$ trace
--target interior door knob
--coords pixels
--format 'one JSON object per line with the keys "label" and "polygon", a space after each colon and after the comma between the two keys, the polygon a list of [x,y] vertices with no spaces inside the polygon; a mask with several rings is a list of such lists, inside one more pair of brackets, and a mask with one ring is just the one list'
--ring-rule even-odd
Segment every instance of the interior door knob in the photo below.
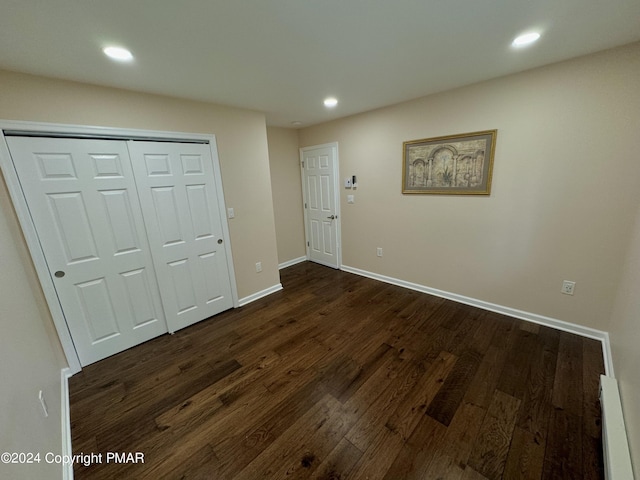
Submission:
{"label": "interior door knob", "polygon": [[221,238],[217,240],[218,245],[219,244],[222,244],[223,242],[223,238],[222,240]]}
{"label": "interior door knob", "polygon": [[60,278],[61,278],[65,276],[65,272],[63,271],[57,271],[54,273],[55,277]]}
{"label": "interior door knob", "polygon": [[326,218],[333,220],[338,218],[338,216],[336,215],[332,215]]}

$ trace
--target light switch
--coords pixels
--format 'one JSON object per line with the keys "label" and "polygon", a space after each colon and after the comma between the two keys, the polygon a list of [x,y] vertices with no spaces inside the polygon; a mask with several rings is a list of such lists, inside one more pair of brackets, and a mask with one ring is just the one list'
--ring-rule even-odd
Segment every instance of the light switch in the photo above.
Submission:
{"label": "light switch", "polygon": [[345,188],[351,188],[352,186],[352,179],[353,178],[349,177],[345,179],[345,183],[344,184]]}
{"label": "light switch", "polygon": [[347,195],[347,203],[350,204],[354,204],[354,195]]}
{"label": "light switch", "polygon": [[233,219],[235,217],[234,210],[233,208],[228,208],[228,217],[229,219]]}

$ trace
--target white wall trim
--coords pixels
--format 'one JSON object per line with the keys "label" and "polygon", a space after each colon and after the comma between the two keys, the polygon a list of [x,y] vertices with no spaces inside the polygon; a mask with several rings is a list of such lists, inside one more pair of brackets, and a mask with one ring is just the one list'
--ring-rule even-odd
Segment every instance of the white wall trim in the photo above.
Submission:
{"label": "white wall trim", "polygon": [[300,256],[302,257],[295,258],[284,262],[279,264],[278,267],[280,270],[297,264],[302,262],[307,261],[307,256]]}
{"label": "white wall trim", "polygon": [[603,461],[604,459],[605,480],[634,480],[632,464],[625,425],[621,400],[617,381],[610,377],[602,375],[600,379],[600,402],[602,407]]}
{"label": "white wall trim", "polygon": [[[61,420],[62,442],[62,456],[71,456],[73,453],[71,439],[71,422],[70,415],[69,392],[69,388],[68,379],[72,376],[72,372],[70,368],[61,369]],[[63,467],[63,480],[73,480],[73,464],[65,464]]]}
{"label": "white wall trim", "polygon": [[282,285],[283,284],[279,283],[268,288],[245,297],[239,300],[239,307],[245,306],[245,305],[283,289]]}
{"label": "white wall trim", "polygon": [[613,377],[613,365],[608,333],[606,332],[548,317],[484,301],[449,292],[387,276],[348,266],[342,265],[341,270],[347,272],[425,293],[497,313],[535,323],[600,341],[602,344],[605,369],[606,375]]}
{"label": "white wall trim", "polygon": [[605,369],[605,375],[614,379],[615,379],[614,368],[614,364],[612,356],[612,352],[609,333],[607,332],[601,332],[604,334],[604,338],[602,340],[603,355],[604,359]]}

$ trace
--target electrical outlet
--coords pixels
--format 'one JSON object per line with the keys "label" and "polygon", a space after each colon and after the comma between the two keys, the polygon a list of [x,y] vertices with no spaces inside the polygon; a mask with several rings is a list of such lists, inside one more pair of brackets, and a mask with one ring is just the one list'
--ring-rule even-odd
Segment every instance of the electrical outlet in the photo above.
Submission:
{"label": "electrical outlet", "polygon": [[565,281],[567,280],[563,281],[561,292],[564,294],[571,295],[575,294],[574,293],[575,285],[575,282],[571,281]]}
{"label": "electrical outlet", "polygon": [[377,250],[377,255],[378,257],[382,257],[383,255],[383,249],[380,247],[378,247]]}
{"label": "electrical outlet", "polygon": [[258,273],[260,273],[262,270],[262,266],[261,262],[257,262],[255,265],[256,271]]}

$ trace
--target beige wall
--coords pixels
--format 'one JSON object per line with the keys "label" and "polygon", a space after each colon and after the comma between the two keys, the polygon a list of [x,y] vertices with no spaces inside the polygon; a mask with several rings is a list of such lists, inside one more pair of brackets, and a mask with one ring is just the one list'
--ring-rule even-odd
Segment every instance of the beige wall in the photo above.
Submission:
{"label": "beige wall", "polygon": [[[33,267],[4,183],[4,179],[0,178],[0,324],[2,331],[0,338],[0,436],[0,452],[47,452],[62,453],[61,416],[61,369],[65,368],[66,364]],[[23,465],[1,465],[2,478],[27,478],[40,479],[61,478],[62,468],[57,465],[48,465],[44,460],[41,464]],[[49,408],[49,416],[44,418],[37,394],[42,390]]]}
{"label": "beige wall", "polygon": [[306,255],[304,232],[300,163],[298,144],[298,130],[292,129],[269,127],[267,131],[271,177],[279,262],[283,263]]}
{"label": "beige wall", "polygon": [[[4,119],[197,133],[216,134],[226,205],[235,209],[235,217],[229,224],[239,298],[241,298],[278,284],[279,277],[265,120],[264,115],[260,113],[202,103],[112,89],[0,71],[0,118]],[[1,451],[35,451],[61,453],[60,384],[60,369],[66,365],[42,294],[4,183],[0,187],[0,324],[2,331],[0,338],[2,394],[0,400]],[[44,462],[38,466],[6,473],[12,478],[60,478],[61,470],[56,466],[48,466]],[[44,390],[51,415],[45,420],[40,413],[37,395],[40,389]],[[256,274],[254,264],[262,261],[263,271]]]}
{"label": "beige wall", "polygon": [[[358,175],[359,188],[353,192],[341,189],[343,264],[474,298],[606,331],[640,195],[638,180],[640,175],[638,121],[640,117],[640,43],[627,47],[573,60],[301,130],[300,147],[338,141],[341,176]],[[489,197],[401,195],[401,155],[402,141],[498,128],[492,192]],[[559,293],[563,279],[577,282],[574,297]],[[346,204],[346,193],[355,193],[355,205]],[[376,247],[384,247],[384,257],[376,258]]]}

